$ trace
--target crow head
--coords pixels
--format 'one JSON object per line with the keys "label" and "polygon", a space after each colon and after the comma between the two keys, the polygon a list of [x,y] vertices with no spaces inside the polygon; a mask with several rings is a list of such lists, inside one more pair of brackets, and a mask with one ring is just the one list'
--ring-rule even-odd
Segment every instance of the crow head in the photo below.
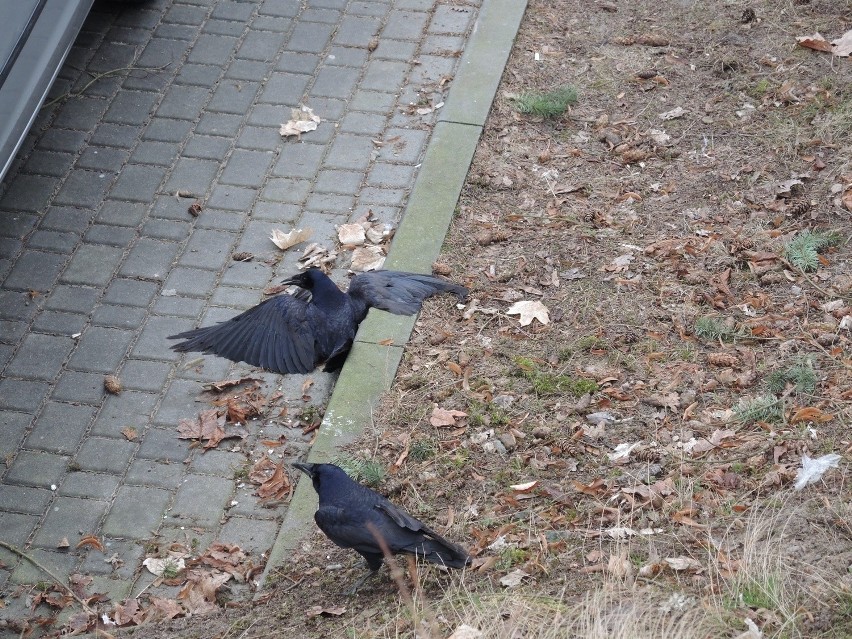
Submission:
{"label": "crow head", "polygon": [[300,288],[308,290],[312,290],[318,281],[322,279],[328,279],[319,268],[310,268],[282,281],[282,284],[287,285],[294,285]]}

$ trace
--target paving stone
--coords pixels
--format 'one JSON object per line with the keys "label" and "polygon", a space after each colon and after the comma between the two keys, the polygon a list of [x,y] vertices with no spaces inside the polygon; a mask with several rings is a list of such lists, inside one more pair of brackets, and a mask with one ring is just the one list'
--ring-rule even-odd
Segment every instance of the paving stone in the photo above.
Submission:
{"label": "paving stone", "polygon": [[86,403],[96,405],[102,401],[105,392],[103,386],[103,375],[76,371],[66,371],[60,377],[54,388],[52,395],[53,399],[62,401]]}
{"label": "paving stone", "polygon": [[229,261],[233,244],[236,238],[234,233],[204,229],[195,231],[187,243],[183,253],[180,258],[179,264],[186,267],[193,267],[218,271]]}
{"label": "paving stone", "polygon": [[241,452],[231,452],[226,450],[210,449],[194,457],[190,465],[191,472],[202,475],[212,475],[232,480],[235,472],[247,465],[247,459],[246,454]]}
{"label": "paving stone", "polygon": [[109,123],[104,122],[96,128],[90,140],[90,144],[109,146],[128,149],[132,147],[136,141],[138,136],[138,127],[129,125]]}
{"label": "paving stone", "polygon": [[464,50],[465,44],[465,39],[463,36],[443,35],[431,35],[424,39],[420,49],[421,53],[424,54],[450,55],[456,57]]}
{"label": "paving stone", "polygon": [[39,306],[32,298],[29,291],[18,291],[0,290],[0,317],[10,319],[18,319],[28,321],[39,311]]}
{"label": "paving stone", "polygon": [[163,22],[169,22],[189,25],[200,26],[206,20],[208,12],[206,8],[183,5],[172,5],[165,13],[162,18]]}
{"label": "paving stone", "polygon": [[[277,133],[281,123],[289,119],[291,111],[291,108],[276,104],[257,104],[252,108],[247,121],[249,125],[269,128],[271,132]],[[286,141],[282,139],[282,146],[286,145]],[[312,136],[316,132],[311,132]]]}
{"label": "paving stone", "polygon": [[74,459],[75,466],[77,470],[107,473],[122,475],[128,466],[131,458],[137,447],[138,443],[127,441],[124,437],[120,439],[93,437],[87,437]]}
{"label": "paving stone", "polygon": [[[162,117],[158,111],[158,116],[151,119],[145,129],[143,136],[144,140],[149,140],[165,142],[179,143],[183,141],[192,129],[192,121]],[[199,111],[194,113],[190,112],[191,120],[195,119],[199,116],[200,108]]]}
{"label": "paving stone", "polygon": [[62,282],[72,284],[80,284],[94,286],[106,286],[110,281],[115,270],[123,257],[123,249],[104,245],[91,245],[83,244],[72,258],[62,275]]}
{"label": "paving stone", "polygon": [[[310,178],[316,173],[326,149],[322,145],[309,144],[302,142],[293,142],[284,146],[273,169],[273,175],[284,177],[293,177]],[[369,143],[369,138],[363,138]]]}
{"label": "paving stone", "polygon": [[361,89],[391,92],[398,90],[402,84],[409,69],[409,64],[406,62],[376,59],[368,63],[367,69],[359,85]]}
{"label": "paving stone", "polygon": [[[93,130],[102,120],[110,102],[103,98],[84,96],[77,96],[73,99],[65,101],[59,109],[52,126],[62,129],[74,129],[87,133]],[[81,148],[86,135],[79,137],[80,143],[74,145],[73,152]]]}
{"label": "paving stone", "polygon": [[153,310],[156,314],[190,318],[193,320],[199,316],[206,301],[200,298],[186,298],[175,296],[171,297],[161,296],[155,303]]}
{"label": "paving stone", "polygon": [[109,501],[115,493],[121,481],[120,477],[116,475],[85,472],[69,472],[64,479],[62,484],[59,488],[58,493],[65,496],[100,500],[104,502]]}
{"label": "paving stone", "polygon": [[237,38],[216,34],[203,34],[198,38],[193,46],[187,59],[190,62],[213,65],[224,66],[233,53],[235,47],[237,43]]}
{"label": "paving stone", "polygon": [[132,279],[121,279],[117,278],[112,280],[106,290],[103,300],[109,303],[143,307],[148,306],[159,288],[157,284],[153,282],[143,281]]}
{"label": "paving stone", "polygon": [[373,54],[375,58],[396,60],[409,61],[415,58],[418,46],[418,42],[402,40],[396,40],[388,38],[383,38],[379,40],[379,44]]}
{"label": "paving stone", "polygon": [[377,162],[373,166],[370,171],[367,178],[367,183],[373,186],[382,186],[394,188],[407,188],[412,185],[416,170],[414,166],[401,164],[393,164]]}
{"label": "paving stone", "polygon": [[129,390],[125,390],[119,395],[109,395],[104,402],[103,408],[96,418],[91,431],[94,435],[118,438],[123,436],[121,431],[127,427],[133,427],[139,434],[143,433],[155,408],[158,399],[158,395]]}
{"label": "paving stone", "polygon": [[212,527],[218,522],[221,517],[226,505],[230,500],[234,488],[232,480],[206,475],[195,475],[189,474],[184,479],[184,483],[178,488],[174,500],[165,520],[166,524],[191,526]]}
{"label": "paving stone", "polygon": [[327,8],[305,8],[299,17],[300,21],[309,22],[320,22],[332,24],[339,22],[343,13],[338,10]]}
{"label": "paving stone", "polygon": [[392,145],[383,145],[380,149],[378,155],[379,159],[400,163],[416,164],[421,156],[428,138],[428,133],[420,130],[392,128],[385,132],[385,139],[397,139]]}
{"label": "paving stone", "polygon": [[48,402],[27,438],[25,444],[26,448],[62,454],[71,454],[76,450],[93,420],[95,409],[91,406],[52,402]]}
{"label": "paving stone", "polygon": [[67,205],[80,208],[96,208],[103,198],[112,181],[113,174],[78,169],[74,169],[68,176],[53,201],[54,204]]}
{"label": "paving stone", "polygon": [[285,33],[272,32],[268,31],[250,31],[246,36],[236,54],[237,57],[251,60],[268,61],[273,60],[281,47],[286,37]]}
{"label": "paving stone", "polygon": [[203,27],[204,34],[211,34],[228,36],[232,36],[238,39],[245,31],[245,25],[238,22],[223,20],[208,20]]}
{"label": "paving stone", "polygon": [[455,59],[447,57],[428,55],[421,55],[419,59],[421,63],[413,68],[409,78],[409,82],[416,85],[426,85],[437,82],[443,77],[451,76],[456,63]]}
{"label": "paving stone", "polygon": [[245,80],[256,81],[260,79],[265,80],[269,69],[269,63],[265,61],[261,61],[240,59],[234,59],[228,67],[225,73],[225,78],[235,80]]}
{"label": "paving stone", "polygon": [[390,12],[388,16],[384,27],[381,34],[383,38],[418,40],[425,28],[430,17],[428,13],[417,11],[400,10],[396,9]]}
{"label": "paving stone", "polygon": [[3,523],[4,541],[9,541],[6,537],[6,513],[12,512],[32,514],[41,516],[47,509],[54,496],[54,492],[48,489],[36,489],[31,487],[19,486],[5,484],[0,492],[0,510]]}
{"label": "paving stone", "polygon": [[[105,548],[105,552],[101,553],[94,549],[89,550],[79,570],[83,574],[93,576],[93,581],[89,587],[91,592],[103,592],[114,602],[123,601],[131,596],[134,575],[137,568],[145,558],[145,549],[144,545],[135,540],[115,539],[106,537],[101,540]],[[114,555],[118,556],[124,564],[115,566],[107,560]]]}
{"label": "paving stone", "polygon": [[173,193],[180,191],[201,195],[208,191],[219,167],[217,162],[190,158],[179,158],[164,188],[164,192]]}
{"label": "paving stone", "polygon": [[[181,463],[190,456],[190,441],[177,439],[175,431],[177,421],[172,421],[167,428],[153,428],[147,432],[137,454],[137,459],[151,459],[161,462],[168,461]],[[183,416],[191,414],[187,412]]]}
{"label": "paving stone", "polygon": [[330,51],[325,60],[325,65],[332,66],[362,67],[368,58],[369,53],[367,49],[363,47],[349,47],[337,45],[331,47]]}
{"label": "paving stone", "polygon": [[463,34],[467,32],[475,16],[475,12],[468,8],[455,6],[447,4],[437,5],[428,28],[429,33],[440,34]]}
{"label": "paving stone", "polygon": [[153,238],[175,242],[182,242],[191,232],[191,225],[187,222],[180,222],[175,220],[154,218],[153,217],[148,219],[141,230],[141,234],[149,238]]}
{"label": "paving stone", "polygon": [[76,348],[68,363],[68,368],[91,372],[114,373],[118,368],[125,355],[134,336],[133,332],[102,327],[89,327],[78,340]]}
{"label": "paving stone", "polygon": [[118,491],[112,507],[105,520],[102,529],[104,534],[111,537],[135,539],[146,538],[160,527],[163,515],[171,496],[170,492],[149,487],[127,486],[121,486]]}
{"label": "paving stone", "polygon": [[28,328],[26,323],[6,320],[0,320],[0,341],[11,342],[16,342],[24,336]]}
{"label": "paving stone", "polygon": [[61,478],[65,474],[69,461],[69,457],[42,452],[21,450],[15,458],[5,476],[4,482],[11,484],[48,488],[48,489],[61,483]]}
{"label": "paving stone", "polygon": [[[28,553],[37,562],[55,574],[69,575],[72,571],[77,561],[76,555],[58,552],[51,552],[44,549],[37,548]],[[43,571],[30,562],[22,562],[15,569],[10,578],[11,582],[19,584],[34,584],[44,580]]]}
{"label": "paving stone", "polygon": [[144,321],[146,314],[144,309],[110,305],[99,305],[92,314],[91,321],[93,325],[127,329],[136,329],[140,327]]}
{"label": "paving stone", "polygon": [[16,211],[39,211],[43,209],[51,198],[57,182],[56,178],[43,176],[29,175],[19,175],[9,187],[0,201],[0,208]]}
{"label": "paving stone", "polygon": [[93,534],[97,529],[98,525],[108,506],[108,502],[60,496],[53,503],[32,542],[32,546],[55,549],[65,538],[74,548],[83,536]]}
{"label": "paving stone", "polygon": [[49,151],[41,151],[37,150],[30,154],[22,170],[27,173],[36,173],[42,175],[57,177],[63,177],[70,168],[74,161],[75,156],[70,153],[60,153]]}
{"label": "paving stone", "polygon": [[384,187],[365,187],[360,192],[358,198],[358,203],[362,204],[388,206],[402,206],[406,199],[407,192],[403,189],[392,189]]}
{"label": "paving stone", "polygon": [[215,271],[196,269],[190,269],[182,267],[176,267],[171,272],[163,286],[163,290],[174,291],[180,296],[201,297],[206,297],[215,286],[217,275]]}
{"label": "paving stone", "polygon": [[185,471],[184,464],[178,462],[166,463],[149,459],[136,459],[131,464],[125,477],[125,483],[129,485],[138,485],[151,486],[168,489],[175,489],[180,485]]}
{"label": "paving stone", "polygon": [[28,239],[27,246],[32,249],[42,249],[53,252],[58,253],[70,254],[79,242],[80,236],[77,234],[69,232],[61,232],[45,230],[43,231],[39,230],[34,232]]}
{"label": "paving stone", "polygon": [[196,229],[201,229],[231,231],[238,231],[242,226],[247,213],[243,208],[238,211],[213,209],[206,206],[197,219],[196,224]]}
{"label": "paving stone", "polygon": [[230,138],[237,136],[241,127],[243,118],[241,114],[211,113],[205,113],[200,120],[195,129],[195,134],[225,136]]}
{"label": "paving stone", "polygon": [[363,179],[362,172],[334,170],[323,170],[318,175],[314,190],[315,193],[326,193],[349,194],[357,192]]}
{"label": "paving stone", "polygon": [[170,343],[167,336],[194,328],[188,321],[169,317],[152,316],[147,321],[132,351],[132,356],[144,359],[157,359],[167,361],[176,361],[180,356],[169,348]]}
{"label": "paving stone", "polygon": [[278,522],[274,521],[257,520],[240,517],[231,517],[224,525],[219,536],[223,543],[236,544],[247,553],[258,554],[266,552],[271,548],[276,538],[279,526]]}
{"label": "paving stone", "polygon": [[219,179],[221,183],[241,186],[258,187],[263,183],[267,170],[272,162],[274,156],[268,152],[237,149],[231,155]]}
{"label": "paving stone", "polygon": [[172,68],[176,68],[188,49],[190,44],[184,40],[179,40],[157,37],[159,38],[152,38],[141,54],[136,63],[138,67],[152,69],[168,65]]}
{"label": "paving stone", "polygon": [[164,168],[158,166],[136,165],[128,165],[123,168],[110,192],[112,198],[147,203],[153,199],[166,172]]}
{"label": "paving stone", "polygon": [[332,144],[324,162],[324,167],[342,169],[359,170],[364,171],[369,164],[374,149],[374,145],[371,138],[366,136],[358,136],[340,133]]}
{"label": "paving stone", "polygon": [[[9,212],[4,214],[3,223],[0,227],[0,236],[10,237],[18,239],[22,239],[26,235],[34,228],[39,220],[39,217],[15,211],[16,212]],[[25,177],[21,176],[22,180]]]}
{"label": "paving stone", "polygon": [[218,79],[222,72],[221,67],[211,65],[187,63],[182,66],[179,73],[173,82],[176,84],[182,84],[209,87],[213,85]]}
{"label": "paving stone", "polygon": [[122,265],[118,273],[125,277],[140,277],[158,280],[164,279],[170,268],[179,250],[179,245],[173,242],[167,242],[143,237],[139,239]]}
{"label": "paving stone", "polygon": [[49,380],[55,378],[68,355],[74,347],[74,340],[69,337],[60,337],[31,332],[24,340],[16,356],[7,368],[6,373],[11,376]]}
{"label": "paving stone", "polygon": [[92,244],[104,244],[123,248],[131,244],[132,240],[136,237],[136,229],[132,228],[100,224],[95,224],[88,228],[84,237],[85,241]]}
{"label": "paving stone", "polygon": [[49,311],[42,311],[35,319],[32,325],[32,329],[38,332],[66,335],[73,335],[82,331],[89,318],[87,316],[79,314]]}
{"label": "paving stone", "polygon": [[60,285],[53,288],[50,295],[46,301],[46,308],[60,311],[87,314],[93,309],[101,292],[99,288],[86,286]]}
{"label": "paving stone", "polygon": [[357,16],[347,15],[342,18],[334,37],[334,43],[339,45],[352,46],[361,46],[366,47],[372,38],[378,34],[381,28],[381,19],[374,16]]}
{"label": "paving stone", "polygon": [[257,194],[256,189],[227,185],[217,185],[213,190],[209,199],[207,205],[215,208],[236,211],[246,211],[250,210]]}
{"label": "paving stone", "polygon": [[310,96],[321,96],[341,98],[348,98],[353,91],[355,86],[359,79],[361,71],[360,68],[339,66],[341,67],[329,66],[321,69],[318,73],[310,92]]}
{"label": "paving stone", "polygon": [[179,144],[166,142],[146,140],[139,143],[130,156],[129,161],[133,164],[149,164],[159,166],[170,166],[179,153]]}
{"label": "paving stone", "polygon": [[32,251],[25,251],[16,261],[5,281],[4,286],[8,289],[47,291],[51,289],[68,257],[60,254]]}
{"label": "paving stone", "polygon": [[213,305],[237,309],[247,309],[259,303],[262,298],[261,292],[256,290],[251,289],[228,287],[217,287],[213,292],[209,302]]}
{"label": "paving stone", "polygon": [[261,288],[265,287],[271,276],[271,269],[268,265],[254,262],[237,262],[231,264],[222,277],[219,284],[229,286],[243,286]]}
{"label": "paving stone", "polygon": [[205,159],[220,160],[225,157],[231,145],[231,140],[227,138],[215,136],[194,135],[190,137],[183,151],[183,156]]}
{"label": "paving stone", "polygon": [[212,18],[242,22],[248,21],[254,10],[255,3],[248,3],[237,1],[222,1],[217,3],[211,15]]}
{"label": "paving stone", "polygon": [[270,75],[259,98],[259,102],[296,107],[301,102],[310,77],[304,75],[279,72],[275,72]]}
{"label": "paving stone", "polygon": [[133,227],[138,226],[144,218],[146,211],[146,206],[141,203],[133,203],[122,201],[110,200],[106,200],[100,208],[95,218],[96,221],[100,223]]}
{"label": "paving stone", "polygon": [[191,25],[175,24],[168,24],[162,23],[153,32],[152,36],[159,39],[180,40],[194,40],[197,35],[198,31],[197,27]]}
{"label": "paving stone", "polygon": [[77,162],[77,166],[82,168],[108,172],[113,173],[127,161],[129,154],[126,150],[107,147],[87,147],[83,152]]}
{"label": "paving stone", "polygon": [[149,118],[159,97],[155,92],[129,91],[123,91],[117,94],[103,118],[103,122],[131,125],[141,125]]}
{"label": "paving stone", "polygon": [[[5,402],[0,401],[0,405],[4,406],[0,410],[0,454],[4,458],[11,458],[14,453],[20,445],[26,432],[30,427],[33,411],[26,413],[9,410]],[[10,385],[2,380],[0,380],[0,391],[5,392],[11,390],[15,390],[15,384]]]}
{"label": "paving stone", "polygon": [[[271,220],[281,224],[294,224],[301,213],[299,206],[295,204],[288,204],[277,201],[256,201],[252,213],[255,219]],[[289,196],[293,197],[294,185],[301,185],[306,181],[299,181],[280,179],[269,180],[269,182],[264,190],[265,194],[273,194],[286,191]],[[297,201],[302,201],[309,190],[308,188]]]}
{"label": "paving stone", "polygon": [[37,148],[55,152],[64,152],[75,155],[83,149],[86,143],[86,139],[87,135],[85,131],[75,131],[56,128],[50,128],[40,139]]}
{"label": "paving stone", "polygon": [[288,0],[264,0],[259,10],[259,13],[264,14],[269,14],[279,16],[291,17],[296,16],[299,10],[298,6]]}
{"label": "paving stone", "polygon": [[312,75],[318,66],[321,58],[315,54],[292,51],[284,51],[279,58],[276,64],[276,70],[283,71],[293,74],[301,74]]}
{"label": "paving stone", "polygon": [[287,44],[287,49],[294,52],[313,53],[318,53],[324,50],[335,29],[334,25],[330,25],[321,23],[315,23],[299,22],[294,26]]}
{"label": "paving stone", "polygon": [[23,547],[38,523],[40,518],[20,513],[2,512],[3,530],[3,541],[18,547]]}

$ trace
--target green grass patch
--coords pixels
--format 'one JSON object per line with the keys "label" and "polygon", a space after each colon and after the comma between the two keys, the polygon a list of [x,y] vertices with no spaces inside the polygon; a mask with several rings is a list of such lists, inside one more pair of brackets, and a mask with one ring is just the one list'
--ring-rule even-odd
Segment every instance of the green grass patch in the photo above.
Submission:
{"label": "green grass patch", "polygon": [[563,114],[569,107],[577,101],[577,91],[572,87],[567,85],[547,92],[538,92],[534,91],[524,92],[514,99],[516,108],[520,113],[549,118],[556,117]]}
{"label": "green grass patch", "polygon": [[337,465],[356,481],[372,486],[378,486],[385,476],[387,471],[384,465],[378,461],[370,460],[362,460],[348,457],[334,459],[333,463]]}
{"label": "green grass patch", "polygon": [[727,341],[732,341],[740,335],[735,329],[729,326],[717,318],[708,316],[705,316],[697,319],[694,325],[694,334],[701,339],[712,341],[720,340]]}
{"label": "green grass patch", "polygon": [[529,381],[536,395],[543,396],[568,393],[579,398],[587,393],[594,393],[600,388],[595,381],[583,378],[578,378],[541,371],[531,359],[519,356],[513,359],[518,369],[515,374]]}
{"label": "green grass patch", "polygon": [[793,384],[795,392],[806,394],[813,394],[816,388],[817,376],[812,367],[806,363],[800,363],[781,370],[774,371],[767,376],[766,381],[767,389],[774,394],[778,394],[784,391],[788,384]]}

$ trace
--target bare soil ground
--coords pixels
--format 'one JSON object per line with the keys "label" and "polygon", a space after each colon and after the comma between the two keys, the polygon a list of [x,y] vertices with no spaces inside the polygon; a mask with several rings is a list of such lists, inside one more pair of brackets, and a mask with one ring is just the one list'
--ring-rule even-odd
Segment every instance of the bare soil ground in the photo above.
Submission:
{"label": "bare soil ground", "polygon": [[[318,532],[280,572],[265,602],[137,630],[147,637],[690,637],[852,637],[852,433],[852,270],[850,266],[852,155],[852,60],[797,46],[795,38],[820,32],[831,41],[852,28],[852,3],[833,0],[633,2],[532,0],[476,156],[438,270],[471,287],[471,301],[463,310],[442,299],[426,305],[395,384],[365,439],[346,454],[387,470],[376,488],[472,552],[475,565],[464,573],[445,574],[429,565],[396,583],[384,574],[351,599],[341,593],[362,570],[356,553],[337,549]],[[566,85],[576,88],[578,102],[563,116],[547,119],[518,113],[516,95]],[[839,454],[838,466],[801,491],[792,488],[803,458]],[[541,302],[549,316],[524,326],[507,310],[518,301]]]}

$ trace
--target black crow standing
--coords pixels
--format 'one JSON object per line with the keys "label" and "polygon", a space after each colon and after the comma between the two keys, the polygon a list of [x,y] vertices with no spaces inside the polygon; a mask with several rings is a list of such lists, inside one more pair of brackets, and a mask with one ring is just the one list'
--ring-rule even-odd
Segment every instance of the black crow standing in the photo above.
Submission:
{"label": "black crow standing", "polygon": [[352,345],[358,326],[371,307],[402,315],[412,315],[419,310],[424,299],[441,292],[451,292],[463,300],[468,292],[464,287],[429,275],[383,270],[361,273],[353,277],[346,294],[319,269],[311,268],[281,282],[299,287],[295,295],[283,294],[270,298],[229,320],[215,325],[183,332],[168,338],[185,340],[170,347],[175,351],[212,353],[236,362],[242,361],[279,373],[308,373],[325,361],[325,371],[339,370]]}
{"label": "black crow standing", "polygon": [[447,540],[375,491],[354,481],[338,466],[330,464],[297,463],[292,464],[311,478],[319,499],[319,507],[315,514],[315,520],[319,528],[339,547],[354,549],[364,557],[370,572],[355,583],[349,592],[353,593],[381,567],[384,554],[382,544],[391,554],[411,554],[436,564],[454,568],[463,568],[471,561],[467,552],[460,546]]}

